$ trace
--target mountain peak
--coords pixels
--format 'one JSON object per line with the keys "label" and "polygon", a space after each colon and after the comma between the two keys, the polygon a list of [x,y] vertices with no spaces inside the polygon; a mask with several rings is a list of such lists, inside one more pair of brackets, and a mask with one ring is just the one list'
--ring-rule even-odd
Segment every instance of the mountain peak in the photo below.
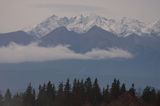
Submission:
{"label": "mountain peak", "polygon": [[155,22],[152,27],[154,31],[154,32],[159,33],[160,33],[160,20],[159,20]]}
{"label": "mountain peak", "polygon": [[49,19],[59,19],[59,17],[53,14],[53,15],[48,18]]}
{"label": "mountain peak", "polygon": [[151,28],[148,28],[148,27],[145,23],[135,19],[132,19],[125,17],[119,20],[112,19],[108,19],[104,17],[98,15],[92,14],[87,15],[81,14],[82,15],[71,17],[72,18],[66,17],[59,17],[55,15],[53,15],[42,22],[32,29],[29,33],[38,37],[40,37],[39,38],[44,36],[56,29],[60,27],[66,27],[69,31],[73,31],[77,33],[85,33],[95,26],[102,28],[102,29],[115,34],[118,36],[122,36],[123,37],[128,36],[134,34],[136,34],[140,36],[143,35],[153,33],[153,32],[160,33],[160,21],[158,21],[154,24],[153,24]]}

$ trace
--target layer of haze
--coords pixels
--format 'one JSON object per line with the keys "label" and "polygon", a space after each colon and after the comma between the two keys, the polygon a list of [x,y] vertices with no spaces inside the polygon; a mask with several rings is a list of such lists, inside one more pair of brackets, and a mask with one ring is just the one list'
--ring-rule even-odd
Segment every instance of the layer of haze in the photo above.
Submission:
{"label": "layer of haze", "polygon": [[131,58],[133,57],[132,54],[127,51],[121,49],[115,48],[111,48],[108,50],[94,49],[85,53],[77,53],[73,51],[68,48],[70,46],[57,45],[59,46],[51,47],[41,47],[39,46],[35,43],[25,46],[19,45],[13,43],[6,47],[0,47],[0,63],[14,63],[31,62],[36,62],[58,60],[95,60],[105,59],[116,58]]}
{"label": "layer of haze", "polygon": [[18,30],[25,28],[32,27],[40,22],[46,18],[54,14],[61,16],[70,16],[82,14],[95,14],[100,15],[111,18],[120,18],[124,17],[135,18],[143,21],[148,23],[153,22],[159,19],[160,19],[160,13],[159,15],[160,7],[160,0],[0,0],[0,33],[13,31]]}

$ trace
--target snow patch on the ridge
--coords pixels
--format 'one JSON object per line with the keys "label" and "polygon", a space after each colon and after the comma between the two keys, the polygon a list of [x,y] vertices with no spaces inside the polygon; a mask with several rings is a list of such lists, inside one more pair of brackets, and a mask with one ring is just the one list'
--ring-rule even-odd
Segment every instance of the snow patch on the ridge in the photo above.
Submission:
{"label": "snow patch on the ridge", "polygon": [[93,26],[97,26],[103,29],[104,30],[111,32],[119,36],[125,37],[130,35],[132,34],[136,34],[140,36],[147,34],[150,34],[154,32],[156,33],[160,33],[160,21],[158,21],[152,25],[151,24],[149,25],[145,24],[145,23],[135,19],[125,18],[127,17],[118,20],[112,19],[107,19],[107,18],[91,14],[93,15],[82,15],[71,17],[59,17],[55,15],[52,16],[47,19],[33,28],[29,33],[38,37],[42,37],[46,35],[57,28],[62,27],[66,27],[69,31],[73,31],[77,33],[84,33],[91,29]]}

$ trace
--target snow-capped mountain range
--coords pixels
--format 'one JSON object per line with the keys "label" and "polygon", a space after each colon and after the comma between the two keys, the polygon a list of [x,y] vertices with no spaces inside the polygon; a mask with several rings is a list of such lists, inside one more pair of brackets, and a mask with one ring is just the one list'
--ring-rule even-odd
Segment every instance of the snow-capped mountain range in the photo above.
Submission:
{"label": "snow-capped mountain range", "polygon": [[85,33],[95,26],[99,27],[106,31],[111,32],[118,36],[125,37],[134,34],[141,36],[146,35],[150,35],[153,33],[159,35],[160,35],[160,20],[155,22],[151,24],[147,24],[138,20],[134,19],[127,18],[125,17],[121,19],[117,20],[113,19],[107,19],[107,18],[96,15],[82,15],[71,17],[59,17],[55,15],[53,15],[34,27],[34,28],[27,32],[30,33],[28,34],[35,35],[40,38],[48,34],[54,30],[60,27],[64,27],[68,29],[69,31],[73,31],[77,33]]}

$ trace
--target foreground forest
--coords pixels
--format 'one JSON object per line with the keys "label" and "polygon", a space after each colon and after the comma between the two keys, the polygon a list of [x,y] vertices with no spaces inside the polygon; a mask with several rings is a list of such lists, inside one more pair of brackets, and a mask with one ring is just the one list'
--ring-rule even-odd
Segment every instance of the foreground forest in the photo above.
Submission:
{"label": "foreground forest", "polygon": [[11,93],[10,89],[7,89],[4,95],[0,94],[0,106],[160,106],[160,90],[156,90],[155,88],[147,86],[147,87],[143,89],[143,90],[140,95],[135,88],[134,83],[128,90],[123,82],[122,85],[119,80],[115,79],[114,80],[110,86],[106,84],[106,88],[100,88],[99,83],[98,85],[98,81],[96,78],[93,82],[91,79],[92,78],[88,78],[84,80],[73,79],[75,80],[71,84],[69,78],[65,83],[61,82],[58,86],[58,88],[56,88],[54,84],[50,81],[47,84],[39,85],[39,89],[38,91],[33,88],[31,84],[30,83],[24,92],[20,92],[13,95]]}

